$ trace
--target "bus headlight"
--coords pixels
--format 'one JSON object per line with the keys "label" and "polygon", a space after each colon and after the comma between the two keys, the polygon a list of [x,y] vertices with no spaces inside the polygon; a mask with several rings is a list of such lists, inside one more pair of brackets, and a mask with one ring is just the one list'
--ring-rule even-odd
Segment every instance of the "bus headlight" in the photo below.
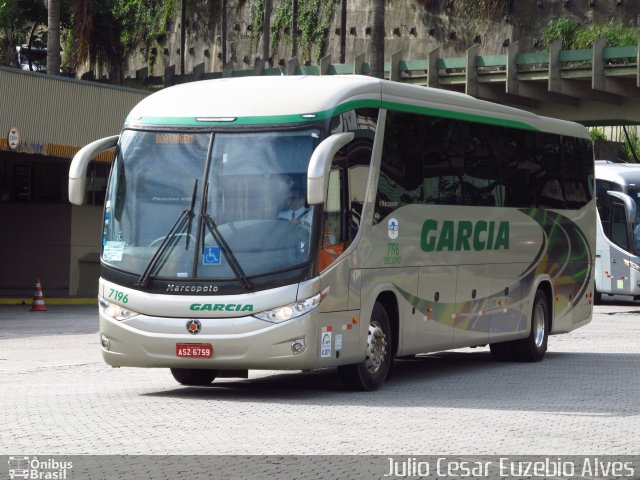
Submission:
{"label": "bus headlight", "polygon": [[121,321],[127,320],[139,315],[139,313],[126,308],[116,304],[109,302],[102,298],[99,298],[99,305],[102,312],[106,315],[116,320]]}
{"label": "bus headlight", "polygon": [[256,318],[272,323],[280,323],[300,316],[310,312],[319,305],[323,297],[321,293],[302,301],[289,304],[274,309],[256,313],[252,316]]}

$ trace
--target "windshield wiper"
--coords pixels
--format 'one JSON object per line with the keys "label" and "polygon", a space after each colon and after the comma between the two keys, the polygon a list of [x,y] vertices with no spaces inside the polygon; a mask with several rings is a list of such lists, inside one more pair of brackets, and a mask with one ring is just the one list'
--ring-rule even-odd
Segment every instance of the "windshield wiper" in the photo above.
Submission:
{"label": "windshield wiper", "polygon": [[175,222],[150,260],[142,274],[139,278],[135,285],[141,288],[147,288],[149,278],[152,272],[176,236],[184,227],[185,223],[189,221],[186,242],[186,247],[188,250],[188,245],[191,226],[191,220],[195,214],[193,213],[197,189],[197,179],[195,179],[193,192],[190,205],[190,209],[186,209],[182,210]]}
{"label": "windshield wiper", "polygon": [[236,277],[246,289],[251,289],[252,285],[237,259],[221,234],[213,218],[208,213],[204,213],[202,219],[217,243],[228,262]]}

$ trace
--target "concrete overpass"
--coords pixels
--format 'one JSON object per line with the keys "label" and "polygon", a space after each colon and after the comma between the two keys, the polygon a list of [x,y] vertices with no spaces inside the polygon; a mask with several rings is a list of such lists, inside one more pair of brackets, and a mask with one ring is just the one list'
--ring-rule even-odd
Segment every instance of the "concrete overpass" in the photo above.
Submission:
{"label": "concrete overpass", "polygon": [[[392,80],[464,92],[475,97],[532,111],[538,114],[575,121],[588,125],[607,125],[640,124],[640,50],[637,45],[621,47],[605,47],[605,38],[596,39],[592,48],[580,50],[562,50],[560,40],[556,41],[547,52],[522,52],[517,42],[506,46],[506,54],[494,55],[479,55],[479,45],[471,46],[463,57],[440,58],[438,49],[431,51],[427,59],[404,59],[402,51],[395,52],[385,64],[386,76]],[[252,69],[236,70],[228,68],[221,72],[204,72],[204,64],[197,65],[191,74],[175,75],[175,66],[167,67],[163,75],[148,76],[145,69],[138,70],[136,80],[140,86],[158,88],[194,80],[255,75],[302,75],[365,74],[370,70],[363,54],[359,54],[353,64],[333,64],[330,56],[323,58],[318,65],[299,65],[296,57],[273,68],[265,68],[259,58]]]}

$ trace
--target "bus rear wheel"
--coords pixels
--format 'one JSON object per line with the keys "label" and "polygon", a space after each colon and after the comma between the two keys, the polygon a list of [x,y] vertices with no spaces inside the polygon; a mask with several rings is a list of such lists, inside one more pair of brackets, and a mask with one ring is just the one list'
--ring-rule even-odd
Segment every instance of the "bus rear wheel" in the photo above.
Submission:
{"label": "bus rear wheel", "polygon": [[531,330],[528,338],[518,341],[516,347],[519,360],[526,362],[537,362],[542,360],[546,352],[549,332],[551,322],[550,321],[549,307],[547,298],[545,294],[542,290],[538,290],[535,295],[532,313],[531,326]]}
{"label": "bus rear wheel", "polygon": [[217,376],[217,370],[205,369],[194,369],[172,368],[170,370],[175,380],[179,383],[186,386],[203,386],[210,385]]}
{"label": "bus rear wheel", "polygon": [[550,325],[550,318],[548,302],[546,295],[542,290],[538,290],[535,295],[531,321],[531,329],[528,337],[524,339],[490,344],[491,355],[494,360],[501,361],[510,361],[537,362],[542,360],[546,352]]}
{"label": "bus rear wheel", "polygon": [[338,367],[339,375],[344,386],[350,390],[369,391],[378,389],[384,382],[390,371],[391,362],[392,342],[390,324],[387,312],[380,303],[376,303],[372,311],[367,340],[367,355],[364,361],[358,364]]}

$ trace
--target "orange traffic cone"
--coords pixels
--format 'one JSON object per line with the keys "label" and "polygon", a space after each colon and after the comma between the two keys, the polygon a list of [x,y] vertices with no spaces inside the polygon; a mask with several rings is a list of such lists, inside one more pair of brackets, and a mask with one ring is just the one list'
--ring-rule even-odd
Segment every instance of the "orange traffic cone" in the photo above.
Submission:
{"label": "orange traffic cone", "polygon": [[36,280],[35,291],[31,311],[48,311],[45,305],[43,293],[39,276]]}

